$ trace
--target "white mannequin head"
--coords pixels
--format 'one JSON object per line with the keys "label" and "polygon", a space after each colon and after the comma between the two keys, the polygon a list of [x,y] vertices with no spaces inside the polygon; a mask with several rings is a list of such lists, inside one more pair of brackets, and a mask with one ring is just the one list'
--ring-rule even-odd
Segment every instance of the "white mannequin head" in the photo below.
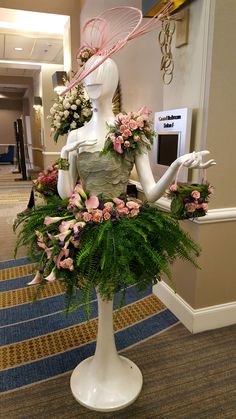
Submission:
{"label": "white mannequin head", "polygon": [[[119,76],[117,67],[115,63],[112,59],[108,58],[84,79],[84,84],[88,94],[91,100],[104,99],[112,99],[118,84]],[[98,58],[99,62],[101,60]]]}

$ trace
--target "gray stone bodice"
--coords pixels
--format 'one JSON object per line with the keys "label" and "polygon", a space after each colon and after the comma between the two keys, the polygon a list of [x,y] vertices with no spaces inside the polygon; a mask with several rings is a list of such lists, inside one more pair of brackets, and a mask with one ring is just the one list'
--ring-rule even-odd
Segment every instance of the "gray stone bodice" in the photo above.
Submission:
{"label": "gray stone bodice", "polygon": [[78,154],[78,169],[80,180],[85,190],[90,193],[97,195],[102,194],[107,197],[116,197],[123,193],[126,193],[126,188],[134,162],[134,157],[132,156],[129,158],[118,155],[114,157],[109,155],[104,155],[100,156],[100,152],[83,152]]}

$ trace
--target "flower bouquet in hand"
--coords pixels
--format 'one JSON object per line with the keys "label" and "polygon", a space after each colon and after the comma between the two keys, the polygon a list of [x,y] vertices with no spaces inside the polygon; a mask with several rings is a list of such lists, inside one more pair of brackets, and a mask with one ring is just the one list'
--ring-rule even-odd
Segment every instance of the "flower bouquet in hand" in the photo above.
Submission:
{"label": "flower bouquet in hand", "polygon": [[47,167],[44,171],[39,173],[37,179],[33,181],[33,186],[36,191],[42,194],[46,197],[48,197],[54,195],[58,195],[57,189],[58,171],[58,165],[56,161],[55,163]]}
{"label": "flower bouquet in hand", "polygon": [[50,114],[47,119],[50,119],[51,133],[56,143],[58,138],[74,129],[80,128],[87,122],[90,120],[92,113],[90,101],[86,99],[84,89],[79,85],[74,87],[63,96],[57,95],[54,103],[50,110]]}
{"label": "flower bouquet in hand", "polygon": [[178,183],[177,178],[178,178],[179,170],[176,176],[175,181],[169,188],[166,192],[171,201],[170,209],[172,214],[175,218],[180,220],[185,219],[196,218],[200,217],[205,216],[208,210],[208,204],[210,195],[214,192],[214,188],[206,181],[206,175],[204,170],[204,177],[202,183],[198,184],[192,184]]}
{"label": "flower bouquet in hand", "polygon": [[150,149],[153,139],[154,132],[151,127],[152,127],[152,122],[150,117],[151,113],[147,107],[143,107],[137,112],[120,113],[116,115],[116,116],[113,124],[107,124],[108,128],[108,133],[106,137],[106,141],[102,154],[106,154],[110,151],[113,155],[116,154],[125,155],[125,154],[134,152],[138,151],[140,153],[146,148]]}

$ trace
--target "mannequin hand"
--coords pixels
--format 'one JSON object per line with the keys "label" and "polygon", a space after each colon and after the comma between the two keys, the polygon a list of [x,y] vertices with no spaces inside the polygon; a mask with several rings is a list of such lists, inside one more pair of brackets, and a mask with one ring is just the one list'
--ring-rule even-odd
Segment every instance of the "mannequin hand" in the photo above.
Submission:
{"label": "mannequin hand", "polygon": [[198,152],[194,152],[180,156],[177,160],[180,166],[182,164],[186,167],[191,168],[189,169],[196,168],[207,168],[216,164],[215,160],[213,159],[211,159],[204,163],[202,160],[202,159],[204,156],[209,154],[210,152],[206,150],[205,150]]}
{"label": "mannequin hand", "polygon": [[97,143],[98,140],[96,139],[94,140],[79,140],[72,143],[67,144],[62,148],[61,153],[61,157],[64,157],[68,155],[68,153],[81,147],[82,146],[92,146]]}

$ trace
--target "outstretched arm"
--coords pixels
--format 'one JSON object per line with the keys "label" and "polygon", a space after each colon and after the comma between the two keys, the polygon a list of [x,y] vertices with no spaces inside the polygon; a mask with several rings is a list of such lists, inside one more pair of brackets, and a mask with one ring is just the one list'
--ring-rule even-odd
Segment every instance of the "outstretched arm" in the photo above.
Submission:
{"label": "outstretched arm", "polygon": [[176,159],[170,166],[165,173],[158,182],[155,181],[153,175],[150,165],[149,158],[147,153],[137,154],[135,158],[135,163],[140,182],[147,199],[150,202],[154,202],[160,198],[164,193],[173,179],[176,174],[178,169],[182,163],[185,167],[192,168],[207,168],[217,163],[212,159],[204,163],[203,164],[202,158],[210,152],[206,150],[205,151],[195,152],[183,155]]}

